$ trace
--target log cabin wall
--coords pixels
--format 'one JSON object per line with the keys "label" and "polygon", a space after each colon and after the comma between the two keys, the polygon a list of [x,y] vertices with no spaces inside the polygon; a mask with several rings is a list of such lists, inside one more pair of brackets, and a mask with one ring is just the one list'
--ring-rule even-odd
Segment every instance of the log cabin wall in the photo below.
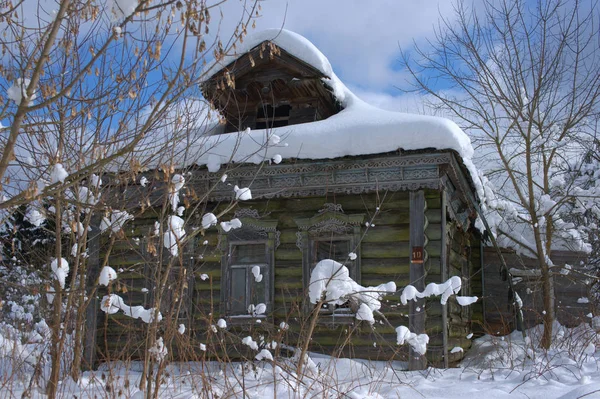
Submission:
{"label": "log cabin wall", "polygon": [[[410,282],[410,208],[409,191],[397,189],[403,185],[414,185],[410,179],[418,177],[420,184],[440,185],[437,166],[431,165],[415,166],[410,155],[398,158],[375,158],[374,165],[384,165],[388,168],[395,162],[410,165],[393,173],[385,174],[374,169],[357,175],[368,180],[364,183],[357,182],[363,193],[347,194],[350,172],[329,162],[327,167],[315,165],[294,167],[309,174],[292,177],[307,186],[326,170],[336,171],[330,178],[319,176],[331,182],[329,186],[306,190],[312,192],[323,191],[323,195],[265,198],[241,203],[236,214],[249,226],[259,226],[274,244],[272,274],[265,274],[265,282],[269,281],[272,298],[268,311],[270,317],[258,323],[232,318],[228,319],[228,331],[220,339],[230,343],[222,353],[236,357],[248,350],[239,340],[246,335],[284,336],[285,344],[296,346],[302,329],[306,327],[305,274],[303,270],[303,251],[299,241],[303,221],[329,214],[345,215],[348,224],[360,216],[361,223],[352,227],[360,236],[360,246],[355,249],[359,262],[357,280],[364,286],[373,286],[393,280],[400,290]],[[227,299],[222,293],[223,282],[226,278],[223,273],[224,233],[213,227],[190,243],[183,251],[184,266],[172,272],[170,289],[182,295],[173,299],[173,292],[166,296],[161,311],[170,324],[186,326],[186,335],[174,334],[168,351],[176,358],[189,358],[191,347],[198,356],[198,345],[216,338],[211,328],[224,313]],[[456,227],[452,218],[444,209],[445,197],[439,189],[424,188],[425,284],[432,282],[439,283],[453,275],[462,275],[466,290],[477,286],[466,281],[476,273],[473,252],[465,249],[473,240],[470,233]],[[159,219],[160,208],[151,208],[129,225],[125,236],[118,239],[109,258],[109,264],[116,270],[121,269],[118,283],[112,288],[130,305],[151,306],[156,284],[154,275],[161,244],[153,235],[155,221]],[[311,350],[339,355],[383,360],[405,358],[406,347],[397,347],[395,329],[384,323],[377,322],[373,328],[352,318],[330,316],[320,316],[311,345]],[[425,302],[425,331],[430,337],[427,359],[435,365],[444,365],[444,351],[459,346],[466,350],[471,343],[467,339],[470,313],[450,299],[446,313],[437,298]],[[127,317],[119,313],[109,316],[99,311],[97,315],[97,361],[130,356],[133,360],[145,356],[144,323]],[[401,306],[398,294],[384,298],[382,311],[392,326],[408,325],[408,306]],[[188,231],[199,225],[203,213],[221,211],[229,202],[223,199],[208,203],[205,208],[197,210],[188,222]],[[275,180],[269,176],[269,185],[256,178],[253,193],[256,198]],[[171,305],[176,301],[180,319],[172,323]],[[368,181],[370,175],[378,180],[373,184],[383,188],[371,192]],[[244,178],[246,171],[230,172],[230,179]],[[190,182],[190,189],[201,192],[202,182]],[[289,330],[282,332],[277,328],[282,321],[290,325]],[[450,355],[450,362],[460,359],[464,352]],[[386,188],[386,178],[394,182],[393,189]],[[129,190],[135,200],[140,200],[133,190]],[[265,169],[265,175],[272,176],[269,171],[273,166]],[[353,161],[352,165],[365,166],[359,161]],[[235,215],[227,215],[223,220],[230,220]],[[450,264],[444,269],[445,258]],[[322,170],[316,174],[311,168]]]}
{"label": "log cabin wall", "polygon": [[[581,264],[586,259],[586,255],[582,253],[565,251],[553,251],[550,258],[557,267],[554,285],[557,307],[556,312],[557,320],[563,325],[572,327],[590,319],[585,316],[592,311],[593,303],[587,301],[589,294],[589,287],[586,283],[585,270]],[[483,288],[484,298],[483,304],[485,308],[486,332],[498,335],[504,335],[514,330],[516,326],[508,295],[508,283],[501,272],[501,262],[494,248],[486,247],[483,252],[484,276],[484,284]],[[513,250],[503,249],[502,254],[513,276],[515,288],[523,303],[524,327],[529,329],[542,322],[543,305],[539,270],[535,259],[517,255]],[[571,271],[565,275],[559,272],[567,264],[571,267]]]}

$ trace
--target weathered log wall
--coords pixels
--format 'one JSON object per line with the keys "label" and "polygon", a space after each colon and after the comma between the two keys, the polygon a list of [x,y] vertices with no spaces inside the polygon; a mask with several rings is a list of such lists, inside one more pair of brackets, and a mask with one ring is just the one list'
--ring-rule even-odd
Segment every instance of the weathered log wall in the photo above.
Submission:
{"label": "weathered log wall", "polygon": [[[591,310],[591,304],[583,302],[578,299],[588,297],[588,287],[585,283],[586,277],[580,273],[582,269],[581,262],[585,260],[585,255],[580,253],[561,251],[555,251],[550,255],[555,266],[555,287],[557,319],[561,323],[568,326],[574,326],[589,320],[586,316]],[[501,270],[501,262],[494,248],[486,247],[483,252],[483,276],[484,283],[483,288],[485,316],[486,323],[484,327],[486,332],[499,335],[507,334],[516,328],[513,312],[509,304],[508,291],[508,282],[503,280]],[[523,302],[523,308],[525,328],[529,328],[541,323],[543,307],[541,281],[535,259],[520,256],[509,250],[503,250],[502,253],[509,269],[517,269],[513,276],[516,290]],[[573,268],[567,275],[560,273],[566,263]]]}
{"label": "weathered log wall", "polygon": [[[255,209],[268,220],[277,220],[280,244],[275,252],[273,316],[259,325],[249,326],[245,323],[229,323],[230,342],[235,343],[234,337],[253,331],[260,331],[264,334],[278,334],[277,327],[281,321],[287,321],[291,328],[286,333],[286,343],[295,346],[306,326],[302,269],[302,253],[296,245],[298,227],[294,219],[314,216],[327,203],[340,204],[347,215],[361,213],[370,221],[378,206],[379,212],[361,241],[361,285],[368,286],[394,281],[400,289],[409,283],[410,250],[409,245],[409,192],[389,192],[384,194],[340,195],[325,197],[275,199],[267,201],[245,201],[242,206]],[[184,324],[190,333],[184,337],[174,334],[174,342],[192,340],[206,343],[212,333],[210,327],[220,317],[221,255],[218,229],[211,228],[184,251],[184,266],[190,273],[181,292],[184,299],[175,325]],[[127,237],[117,240],[108,262],[115,269],[122,269],[116,291],[130,305],[150,306],[157,282],[154,276],[158,262],[153,250],[160,252],[159,242],[141,240],[137,245],[133,237],[150,237],[159,214],[150,210],[129,226]],[[396,347],[396,335],[393,328],[382,322],[372,327],[363,323],[343,324],[319,323],[313,335],[311,350],[348,356],[378,359],[403,358],[404,349]],[[142,357],[145,343],[142,339],[144,324],[120,314],[107,316],[99,311],[97,343],[100,360],[127,354],[133,358]],[[425,264],[425,283],[443,281],[442,260],[443,241],[442,198],[439,191],[426,189]],[[471,235],[451,225],[452,230],[447,239],[446,254],[449,264],[448,276],[463,276],[464,289],[461,295],[469,295],[479,283],[470,277],[478,275],[477,251],[472,251]],[[444,330],[441,306],[438,299],[426,300],[425,332],[430,336],[428,359],[438,365],[442,362]],[[461,307],[452,298],[448,305],[448,350],[458,346],[467,350],[471,343],[466,337],[470,331],[470,309]],[[408,325],[408,307],[400,304],[398,294],[384,298],[382,311],[392,326]],[[204,212],[223,210],[224,204],[208,204],[207,208],[198,213],[197,223]],[[164,319],[172,321],[174,314],[170,309],[171,301],[161,308]],[[170,289],[177,292],[182,285],[176,277]],[[173,344],[169,352],[178,355],[178,345]],[[450,355],[450,361],[458,360],[462,353]],[[237,343],[234,350],[242,351]],[[191,298],[188,306],[184,298]]]}

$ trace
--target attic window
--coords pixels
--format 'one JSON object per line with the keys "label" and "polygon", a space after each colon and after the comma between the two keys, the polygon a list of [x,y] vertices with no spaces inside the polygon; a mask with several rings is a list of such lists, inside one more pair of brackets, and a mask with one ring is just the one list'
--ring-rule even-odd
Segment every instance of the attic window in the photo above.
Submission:
{"label": "attic window", "polygon": [[256,119],[256,129],[265,129],[286,126],[289,124],[291,105],[280,105],[276,107],[266,104],[262,104],[258,109]]}

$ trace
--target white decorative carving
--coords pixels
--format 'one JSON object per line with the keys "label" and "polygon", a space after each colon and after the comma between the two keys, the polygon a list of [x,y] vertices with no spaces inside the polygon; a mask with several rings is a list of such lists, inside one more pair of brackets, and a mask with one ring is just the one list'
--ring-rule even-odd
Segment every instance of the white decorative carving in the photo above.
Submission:
{"label": "white decorative carving", "polygon": [[[423,189],[421,188],[439,189],[441,185],[440,178],[440,166],[454,162],[450,153],[426,153],[422,154],[397,155],[367,159],[320,161],[316,162],[305,162],[288,165],[266,165],[258,172],[256,165],[243,165],[228,172],[228,180],[240,186],[251,186],[254,198],[266,198],[320,196],[330,193],[345,194],[360,194],[382,190],[397,191]],[[195,173],[196,183],[192,183],[196,192],[210,192],[210,201],[219,201],[230,200],[233,194],[229,188],[219,185],[211,191],[210,187],[214,186],[220,177],[205,170]]]}

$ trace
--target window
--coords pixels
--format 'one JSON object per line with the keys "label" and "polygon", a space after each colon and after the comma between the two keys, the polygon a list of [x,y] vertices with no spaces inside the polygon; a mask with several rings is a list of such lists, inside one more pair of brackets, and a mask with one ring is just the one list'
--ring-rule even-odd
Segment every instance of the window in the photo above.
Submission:
{"label": "window", "polygon": [[[360,245],[361,227],[364,220],[364,214],[346,215],[339,204],[325,204],[324,208],[311,218],[294,219],[299,228],[297,235],[297,245],[303,254],[303,284],[307,293],[310,280],[310,274],[317,263],[324,259],[331,259],[343,264],[349,269],[350,277],[360,283]],[[325,305],[321,310],[322,315],[343,316],[350,316],[354,314],[347,303],[332,309],[330,305]],[[355,252],[358,257],[354,260],[349,260],[349,252]]]}
{"label": "window", "polygon": [[[266,242],[264,243],[231,243],[229,253],[229,264],[230,282],[228,300],[229,315],[248,315],[248,309],[251,304],[268,303],[269,299],[267,295],[266,284],[269,279],[268,256],[269,256]],[[259,268],[260,273],[255,273],[258,271],[255,267]]]}
{"label": "window", "polygon": [[282,105],[274,107],[268,104],[261,104],[258,108],[256,119],[256,129],[263,129],[287,126],[289,123],[291,105]]}
{"label": "window", "polygon": [[[349,270],[351,279],[357,280],[356,271],[356,260],[349,260],[349,253],[354,251],[352,244],[352,237],[346,236],[339,236],[333,233],[328,235],[312,237],[310,241],[310,269],[311,273],[318,262],[325,259],[331,259],[345,265]],[[324,304],[321,310],[321,314],[331,314],[337,316],[355,316],[348,302],[342,305],[336,305]]]}
{"label": "window", "polygon": [[240,209],[233,215],[242,221],[242,227],[228,232],[221,231],[220,240],[220,246],[222,253],[221,268],[222,272],[221,293],[221,313],[226,316],[245,317],[253,316],[248,311],[249,306],[264,303],[267,307],[266,315],[272,311],[273,285],[274,252],[279,243],[279,233],[276,229],[277,221],[261,220],[257,211],[250,209]]}

